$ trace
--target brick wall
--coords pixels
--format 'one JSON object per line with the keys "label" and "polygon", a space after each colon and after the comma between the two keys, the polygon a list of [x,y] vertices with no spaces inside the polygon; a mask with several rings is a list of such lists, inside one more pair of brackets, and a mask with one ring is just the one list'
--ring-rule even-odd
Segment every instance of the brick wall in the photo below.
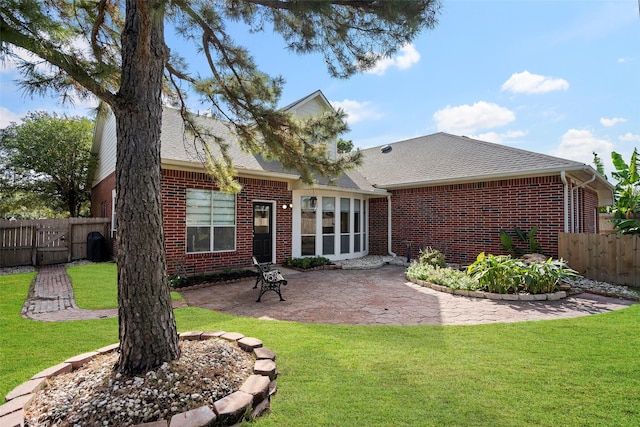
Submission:
{"label": "brick wall", "polygon": [[580,232],[585,233],[599,233],[598,206],[598,197],[596,193],[588,189],[579,189],[580,193],[581,207],[582,209],[580,213]]}
{"label": "brick wall", "polygon": [[111,219],[112,207],[112,189],[114,189],[116,185],[115,177],[115,173],[111,173],[111,174],[91,189],[91,212],[93,217],[106,217]]}
{"label": "brick wall", "polygon": [[286,182],[259,179],[239,178],[242,189],[237,198],[236,250],[227,252],[186,254],[186,192],[187,188],[216,190],[217,186],[207,174],[173,170],[162,170],[162,184],[164,227],[169,275],[180,265],[184,267],[188,273],[210,272],[227,268],[241,268],[251,266],[253,249],[253,200],[275,201],[275,226],[273,235],[276,240],[276,263],[282,263],[287,257],[291,257],[291,209],[282,210],[279,206],[291,204],[291,195]]}
{"label": "brick wall", "polygon": [[369,254],[374,255],[387,255],[388,251],[388,219],[388,204],[386,198],[369,199]]}
{"label": "brick wall", "polygon": [[[499,236],[500,230],[511,231],[517,226],[526,231],[536,226],[540,227],[535,237],[542,247],[542,252],[550,256],[557,256],[557,235],[564,228],[563,185],[559,176],[550,176],[508,180],[396,190],[392,190],[392,250],[400,256],[406,256],[406,245],[401,241],[411,241],[414,258],[420,247],[430,246],[443,252],[448,262],[470,264],[480,252],[503,254]],[[386,254],[386,242],[373,241],[386,235],[386,199],[371,200],[371,254]],[[592,215],[589,205],[597,206],[597,197],[586,191],[587,196],[582,198],[584,215]],[[592,226],[594,220],[585,217],[585,226]]]}

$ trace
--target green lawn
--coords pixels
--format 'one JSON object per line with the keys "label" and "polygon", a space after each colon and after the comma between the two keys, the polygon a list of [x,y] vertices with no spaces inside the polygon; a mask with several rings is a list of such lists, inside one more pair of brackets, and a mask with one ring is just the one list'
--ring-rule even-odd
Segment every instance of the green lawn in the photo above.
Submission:
{"label": "green lawn", "polygon": [[[67,268],[67,272],[71,278],[73,285],[75,301],[78,307],[86,309],[106,309],[118,307],[117,298],[117,267],[115,263],[99,263],[95,264],[74,266]],[[171,296],[173,301],[184,301],[180,294],[172,291]]]}
{"label": "green lawn", "polygon": [[[455,425],[474,426],[640,426],[640,333],[640,304],[607,314],[574,319],[473,326],[421,326],[399,327],[320,325],[241,318],[196,308],[176,309],[179,330],[218,330],[235,331],[261,339],[276,352],[279,371],[278,394],[273,398],[271,414],[257,421],[255,426],[431,426]],[[0,276],[0,392],[2,396],[35,373],[67,358],[117,341],[117,320],[111,319],[57,323],[43,323],[22,319],[19,314],[33,275]]]}

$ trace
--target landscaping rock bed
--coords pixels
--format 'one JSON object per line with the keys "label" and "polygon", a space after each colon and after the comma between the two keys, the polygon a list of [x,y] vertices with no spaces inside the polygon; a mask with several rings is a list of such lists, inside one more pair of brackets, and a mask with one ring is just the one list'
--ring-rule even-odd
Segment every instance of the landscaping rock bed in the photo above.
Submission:
{"label": "landscaping rock bed", "polygon": [[224,426],[236,424],[246,417],[255,418],[269,409],[271,396],[276,392],[276,377],[275,354],[263,346],[260,340],[239,334],[220,332],[189,332],[180,335],[183,354],[179,360],[137,377],[129,378],[113,373],[112,369],[117,357],[117,345],[108,346],[95,352],[77,356],[35,375],[31,380],[17,387],[7,395],[7,403],[0,407],[0,425],[76,425],[129,426],[152,422],[156,425],[175,425],[194,427],[207,425]]}

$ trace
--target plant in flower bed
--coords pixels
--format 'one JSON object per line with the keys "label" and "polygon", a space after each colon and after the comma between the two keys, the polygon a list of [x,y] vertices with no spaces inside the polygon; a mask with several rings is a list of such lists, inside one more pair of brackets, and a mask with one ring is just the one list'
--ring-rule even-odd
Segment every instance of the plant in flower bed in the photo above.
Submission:
{"label": "plant in flower bed", "polygon": [[440,267],[440,263],[432,261],[440,259],[437,255],[438,251],[430,249],[427,256],[422,256],[408,267],[406,275],[409,279],[415,279],[448,287],[454,290],[481,290],[489,292],[502,294],[513,293],[523,293],[538,294],[554,292],[562,280],[578,277],[577,272],[569,268],[564,261],[550,259],[540,262],[532,262],[528,264],[519,259],[506,255],[497,256],[483,253],[479,254],[475,262],[468,267],[466,272],[453,269]]}
{"label": "plant in flower bed", "polygon": [[476,290],[481,287],[476,280],[472,278],[462,271],[446,267],[445,257],[439,250],[428,247],[420,250],[419,258],[409,266],[406,272],[406,276],[410,279],[415,279],[455,289],[470,290]]}
{"label": "plant in flower bed", "polygon": [[308,269],[315,268],[327,265],[333,265],[332,261],[327,258],[319,256],[314,257],[290,258],[285,259],[285,266],[301,269]]}
{"label": "plant in flower bed", "polygon": [[214,283],[235,280],[250,277],[255,277],[257,273],[251,270],[239,269],[227,269],[223,271],[208,273],[203,273],[198,275],[192,276],[176,274],[168,276],[168,279],[170,287],[175,289],[187,287],[205,283]]}
{"label": "plant in flower bed", "polygon": [[472,278],[462,271],[446,267],[442,268],[428,264],[422,264],[418,262],[414,262],[407,268],[406,276],[410,279],[414,279],[448,287],[454,290],[458,289],[467,290],[477,290],[481,288],[477,280]]}
{"label": "plant in flower bed", "polygon": [[527,265],[522,260],[513,258],[509,255],[496,256],[482,252],[478,256],[475,262],[468,267],[467,274],[478,281],[482,289],[495,293],[515,293],[522,292],[536,294],[554,292],[562,279],[568,279],[578,276],[577,272],[569,268],[563,260],[554,260],[550,258],[543,262],[534,262]]}
{"label": "plant in flower bed", "polygon": [[442,268],[446,267],[446,263],[444,255],[439,250],[429,247],[427,247],[420,250],[418,259],[418,263],[422,265],[429,265]]}

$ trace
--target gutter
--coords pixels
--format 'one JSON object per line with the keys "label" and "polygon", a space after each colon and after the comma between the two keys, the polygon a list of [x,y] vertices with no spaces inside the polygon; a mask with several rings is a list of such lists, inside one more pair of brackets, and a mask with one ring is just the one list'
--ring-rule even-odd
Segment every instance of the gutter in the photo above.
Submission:
{"label": "gutter", "polygon": [[[235,171],[237,176],[251,178],[255,177],[264,178],[270,178],[275,180],[294,181],[301,179],[300,175],[291,174],[243,168],[234,166]],[[170,159],[165,158],[161,160],[161,167],[168,169],[172,169],[192,172],[207,173],[207,171],[200,162]]]}
{"label": "gutter", "polygon": [[563,169],[560,173],[560,176],[563,183],[564,203],[563,201],[564,219],[564,233],[568,233],[568,219],[569,221],[568,214],[569,216],[568,207],[568,183],[566,177],[566,173]]}
{"label": "gutter", "polygon": [[[571,172],[586,172],[592,176],[593,169],[589,166],[584,164],[574,166],[542,168],[540,169],[516,172],[509,172],[494,174],[478,175],[422,181],[403,183],[392,183],[388,184],[382,183],[373,184],[378,188],[390,190],[419,187],[460,184],[469,183],[494,181],[506,179],[516,179],[543,176],[549,176]],[[613,186],[602,178],[601,182],[613,192]]]}

